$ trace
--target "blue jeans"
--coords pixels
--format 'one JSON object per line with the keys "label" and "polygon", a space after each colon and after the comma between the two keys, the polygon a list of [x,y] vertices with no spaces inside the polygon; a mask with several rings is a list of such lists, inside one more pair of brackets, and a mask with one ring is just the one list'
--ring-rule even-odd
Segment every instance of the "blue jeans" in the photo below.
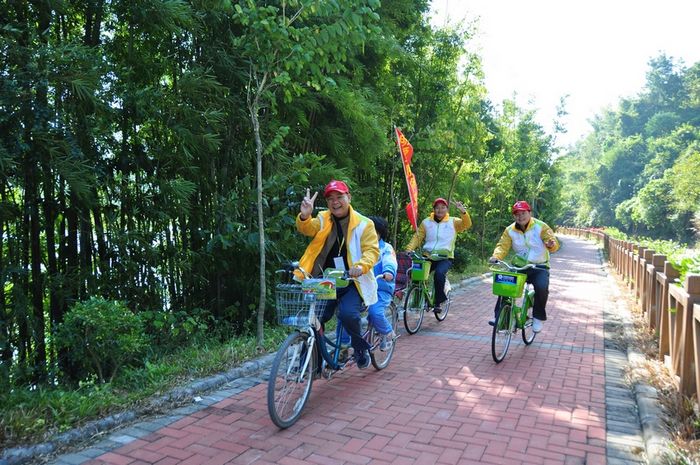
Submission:
{"label": "blue jeans", "polygon": [[355,354],[361,354],[368,350],[369,346],[360,333],[361,329],[360,324],[360,315],[363,309],[363,304],[362,299],[355,285],[351,283],[347,287],[337,289],[337,299],[329,303],[323,315],[322,322],[329,321],[332,317],[337,305],[338,309],[338,318],[342,324],[345,331],[350,337],[350,342]]}
{"label": "blue jeans", "polygon": [[527,277],[526,282],[531,283],[534,287],[535,293],[533,307],[533,317],[543,321],[547,320],[545,308],[548,301],[549,269],[538,267],[525,270]]}
{"label": "blue jeans", "polygon": [[445,294],[444,289],[446,281],[446,276],[448,271],[452,265],[452,260],[448,259],[436,261],[431,261],[431,272],[434,272],[434,291],[435,305],[437,306],[447,300],[447,296]]}
{"label": "blue jeans", "polygon": [[[392,332],[391,324],[386,317],[385,312],[386,307],[388,306],[392,299],[392,294],[388,292],[378,291],[378,301],[374,304],[368,307],[368,320],[377,331],[380,334],[384,335]],[[341,344],[347,344],[351,341],[347,331],[342,331]]]}

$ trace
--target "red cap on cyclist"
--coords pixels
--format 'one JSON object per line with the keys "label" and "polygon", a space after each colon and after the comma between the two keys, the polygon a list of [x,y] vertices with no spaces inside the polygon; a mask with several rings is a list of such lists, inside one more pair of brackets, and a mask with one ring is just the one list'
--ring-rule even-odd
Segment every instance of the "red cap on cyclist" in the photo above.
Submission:
{"label": "red cap on cyclist", "polygon": [[445,205],[446,206],[448,206],[448,203],[446,199],[439,197],[441,198],[436,198],[433,203],[433,209],[437,204],[441,203]]}
{"label": "red cap on cyclist", "polygon": [[346,183],[342,181],[336,180],[332,180],[325,186],[324,193],[324,197],[328,197],[332,192],[337,192],[343,194],[349,194],[349,189]]}
{"label": "red cap on cyclist", "polygon": [[516,201],[512,207],[512,213],[514,214],[519,211],[531,211],[531,208],[529,204],[525,201],[519,200],[520,201]]}

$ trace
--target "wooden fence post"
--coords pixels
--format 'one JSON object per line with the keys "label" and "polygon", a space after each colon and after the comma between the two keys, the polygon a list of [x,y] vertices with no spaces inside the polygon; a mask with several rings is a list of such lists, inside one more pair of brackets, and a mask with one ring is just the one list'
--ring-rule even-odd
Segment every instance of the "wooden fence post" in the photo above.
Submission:
{"label": "wooden fence post", "polygon": [[694,328],[693,334],[695,363],[695,384],[696,388],[695,397],[696,403],[700,397],[700,371],[698,368],[700,365],[700,304],[695,303],[693,307],[693,311],[694,319],[693,317],[694,324],[693,328]]}
{"label": "wooden fence post", "polygon": [[644,255],[646,248],[639,245],[637,249],[637,254],[635,257],[635,264],[633,274],[633,278],[634,284],[631,288],[635,290],[635,300],[638,304],[642,298],[640,282],[640,278],[642,274],[640,270],[644,269]]}
{"label": "wooden fence post", "polygon": [[651,291],[650,287],[651,281],[648,276],[649,271],[655,251],[646,248],[643,255],[645,259],[640,263],[641,265],[639,270],[640,274],[639,278],[640,292],[640,307],[642,311],[642,315],[647,315],[650,305],[649,298]]}
{"label": "wooden fence post", "polygon": [[652,258],[651,269],[648,266],[650,283],[649,284],[649,300],[647,324],[648,324],[650,329],[654,330],[659,327],[660,312],[659,311],[659,300],[660,288],[658,276],[663,270],[664,264],[666,260],[666,256],[662,254],[654,254]]}
{"label": "wooden fence post", "polygon": [[658,278],[662,287],[660,299],[661,306],[659,309],[660,318],[659,331],[659,359],[670,366],[672,361],[665,359],[671,356],[671,346],[675,325],[675,311],[669,307],[670,297],[670,288],[679,276],[679,272],[672,266],[671,262],[665,261],[663,273]]}
{"label": "wooden fence post", "polygon": [[692,274],[687,276],[683,288],[676,286],[671,286],[669,307],[676,306],[676,333],[672,350],[672,359],[674,371],[679,377],[679,390],[686,396],[690,397],[696,392],[695,379],[693,371],[695,365],[694,336],[694,322],[693,307],[695,303],[700,302],[700,274]]}
{"label": "wooden fence post", "polygon": [[635,276],[636,290],[635,295],[637,303],[641,308],[642,299],[644,299],[644,271],[646,268],[647,262],[645,256],[647,252],[646,247],[639,246],[639,252],[637,255],[637,266],[634,271]]}

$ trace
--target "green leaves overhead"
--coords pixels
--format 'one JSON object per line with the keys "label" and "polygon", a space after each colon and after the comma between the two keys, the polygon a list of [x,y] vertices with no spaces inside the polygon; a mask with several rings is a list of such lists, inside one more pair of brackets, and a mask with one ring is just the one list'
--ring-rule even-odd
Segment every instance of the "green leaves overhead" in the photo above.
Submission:
{"label": "green leaves overhead", "polygon": [[345,62],[376,28],[372,23],[378,20],[378,15],[361,0],[338,2],[302,0],[293,2],[283,2],[281,6],[262,6],[250,0],[236,5],[233,20],[243,27],[245,33],[233,39],[233,45],[238,48],[254,73],[271,74],[260,78],[257,84],[261,88],[270,85],[281,86],[286,101],[301,94],[306,89],[320,90],[333,81],[328,79],[328,75],[345,71]]}

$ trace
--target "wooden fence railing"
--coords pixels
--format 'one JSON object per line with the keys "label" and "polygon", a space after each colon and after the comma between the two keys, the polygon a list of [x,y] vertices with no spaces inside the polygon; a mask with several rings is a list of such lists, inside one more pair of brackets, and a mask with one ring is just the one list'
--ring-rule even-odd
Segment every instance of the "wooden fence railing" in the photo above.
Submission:
{"label": "wooden fence railing", "polygon": [[655,331],[658,338],[659,351],[658,356],[667,366],[676,380],[678,389],[689,398],[700,399],[700,317],[700,274],[689,274],[682,283],[678,282],[679,275],[664,255],[631,242],[611,238],[601,230],[559,227],[557,233],[581,237],[601,243],[611,265],[633,292],[638,306],[648,326]]}

